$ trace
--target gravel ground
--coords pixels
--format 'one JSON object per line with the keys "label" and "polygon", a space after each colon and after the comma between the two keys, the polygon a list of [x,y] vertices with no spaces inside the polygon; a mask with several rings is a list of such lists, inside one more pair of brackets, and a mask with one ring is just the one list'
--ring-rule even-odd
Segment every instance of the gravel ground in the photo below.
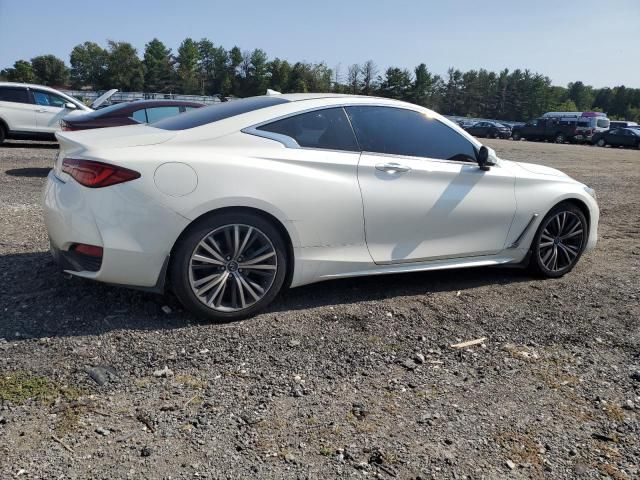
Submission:
{"label": "gravel ground", "polygon": [[[226,325],[201,324],[182,310],[174,299],[64,277],[51,262],[39,202],[40,190],[56,152],[55,145],[14,143],[0,149],[0,398],[0,478],[67,479],[176,478],[488,478],[639,478],[640,439],[640,275],[640,151],[495,140],[488,142],[505,158],[530,161],[559,168],[597,189],[602,211],[599,246],[563,279],[541,281],[515,269],[481,269],[399,275],[321,283],[285,292],[268,311],[252,319]],[[450,344],[485,337],[484,343],[455,350]]]}

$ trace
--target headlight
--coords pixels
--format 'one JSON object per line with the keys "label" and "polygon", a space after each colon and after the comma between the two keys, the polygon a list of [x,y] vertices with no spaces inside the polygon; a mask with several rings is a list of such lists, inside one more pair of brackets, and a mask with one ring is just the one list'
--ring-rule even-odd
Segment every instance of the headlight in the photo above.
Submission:
{"label": "headlight", "polygon": [[597,194],[596,194],[595,190],[587,186],[584,186],[584,190],[595,200],[597,201]]}

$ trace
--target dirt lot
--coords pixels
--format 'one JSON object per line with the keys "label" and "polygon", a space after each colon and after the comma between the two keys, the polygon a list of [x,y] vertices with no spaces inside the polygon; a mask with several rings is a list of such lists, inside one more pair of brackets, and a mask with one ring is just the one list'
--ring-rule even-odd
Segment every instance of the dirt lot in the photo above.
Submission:
{"label": "dirt lot", "polygon": [[[426,273],[329,282],[288,291],[265,313],[247,321],[223,325],[201,324],[185,313],[173,299],[63,277],[50,260],[39,204],[40,189],[57,150],[46,144],[14,144],[0,149],[0,398],[0,478],[138,478],[475,478],[639,478],[640,439],[640,151],[505,141],[490,141],[502,157],[557,167],[597,189],[602,212],[598,250],[583,257],[574,272],[560,280],[536,281],[520,270],[486,269]],[[449,344],[486,336],[485,344],[454,351]]]}

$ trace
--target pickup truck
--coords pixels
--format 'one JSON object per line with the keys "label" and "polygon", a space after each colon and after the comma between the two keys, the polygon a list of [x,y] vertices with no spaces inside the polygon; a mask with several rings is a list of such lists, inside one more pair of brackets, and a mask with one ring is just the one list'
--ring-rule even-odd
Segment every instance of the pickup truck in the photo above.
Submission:
{"label": "pickup truck", "polygon": [[557,143],[564,143],[568,141],[574,141],[576,136],[576,131],[577,125],[575,121],[571,122],[556,118],[539,118],[522,125],[517,125],[512,128],[512,136],[513,140],[519,140],[523,139],[530,140],[548,140]]}

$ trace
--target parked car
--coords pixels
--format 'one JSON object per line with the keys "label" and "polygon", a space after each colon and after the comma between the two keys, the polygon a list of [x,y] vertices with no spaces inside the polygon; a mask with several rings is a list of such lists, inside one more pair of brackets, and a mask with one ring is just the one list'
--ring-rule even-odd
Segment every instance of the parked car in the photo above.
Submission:
{"label": "parked car", "polygon": [[511,135],[511,130],[509,127],[497,122],[487,121],[480,121],[464,129],[469,133],[477,137],[494,138],[509,138]]}
{"label": "parked car", "polygon": [[592,143],[603,148],[608,145],[616,147],[631,147],[640,148],[640,129],[632,128],[616,128],[603,132],[599,132],[592,137]]}
{"label": "parked car", "polygon": [[[78,100],[54,89],[45,86],[10,82],[0,82],[0,144],[6,139],[45,140],[55,140],[54,133],[60,129],[60,121],[65,115],[70,117],[90,112],[111,96],[105,94],[96,100],[89,108]],[[113,95],[117,90],[112,90],[106,93]]]}
{"label": "parked car", "polygon": [[575,119],[545,118],[539,118],[520,125],[515,125],[511,132],[511,137],[517,141],[522,139],[531,140],[544,140],[553,141],[557,143],[564,143],[568,141],[574,141],[576,134],[577,124]]}
{"label": "parked car", "polygon": [[468,128],[474,125],[478,121],[470,120],[461,120],[456,123],[460,126],[460,127],[466,130]]}
{"label": "parked car", "polygon": [[610,121],[610,124],[609,129],[636,127],[640,127],[636,122],[630,121]]}
{"label": "parked car", "polygon": [[150,123],[197,108],[205,105],[193,102],[174,100],[141,100],[116,104],[86,114],[64,117],[61,122],[62,130],[67,131],[140,124],[145,123]]}
{"label": "parked car", "polygon": [[594,133],[605,131],[610,128],[610,122],[605,113],[599,112],[546,112],[542,118],[551,119],[555,119],[560,123],[568,125],[570,124],[575,126],[575,133],[572,138],[572,141],[579,142],[590,142]]}
{"label": "parked car", "polygon": [[426,108],[390,99],[328,94],[286,94],[243,99],[198,109],[151,124],[57,133],[61,148],[43,195],[44,216],[53,255],[68,273],[93,280],[160,291],[170,287],[184,305],[194,313],[216,321],[243,318],[267,306],[283,288],[344,277],[494,265],[528,265],[539,275],[558,278],[573,269],[583,252],[596,245],[599,212],[594,191],[554,168],[504,160],[449,120]]}

